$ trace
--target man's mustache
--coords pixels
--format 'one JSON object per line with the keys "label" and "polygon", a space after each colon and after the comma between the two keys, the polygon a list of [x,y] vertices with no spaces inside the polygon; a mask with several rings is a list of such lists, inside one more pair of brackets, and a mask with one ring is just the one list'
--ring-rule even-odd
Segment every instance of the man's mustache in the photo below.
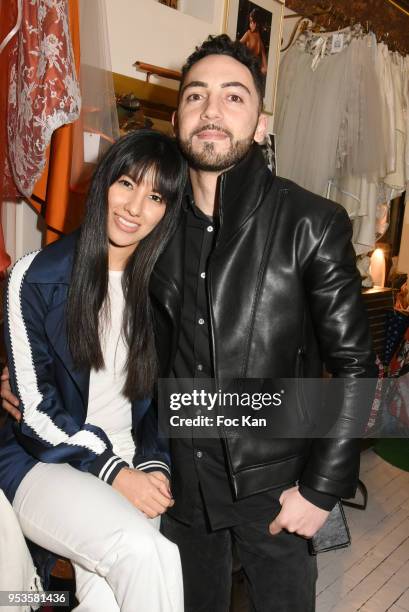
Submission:
{"label": "man's mustache", "polygon": [[191,137],[192,137],[202,132],[210,130],[213,130],[222,132],[227,135],[230,139],[234,136],[232,134],[229,130],[227,130],[216,124],[207,124],[207,125],[197,128],[192,132]]}

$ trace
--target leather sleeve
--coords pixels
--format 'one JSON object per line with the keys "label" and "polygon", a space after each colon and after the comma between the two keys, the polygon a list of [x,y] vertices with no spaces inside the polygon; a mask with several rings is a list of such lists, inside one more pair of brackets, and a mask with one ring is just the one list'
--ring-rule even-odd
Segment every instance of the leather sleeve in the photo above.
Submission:
{"label": "leather sleeve", "polygon": [[[351,243],[352,229],[350,221],[344,209],[337,207],[322,233],[322,237],[311,259],[305,274],[308,303],[322,358],[328,371],[335,377],[344,378],[344,396],[337,423],[338,438],[317,439],[312,442],[310,455],[300,480],[300,484],[320,492],[341,497],[352,497],[355,492],[359,471],[360,439],[356,437],[358,431],[364,431],[372,404],[376,382],[377,370],[370,337],[367,316],[361,296],[361,279],[356,267],[355,253]],[[366,382],[358,379],[375,379]]]}

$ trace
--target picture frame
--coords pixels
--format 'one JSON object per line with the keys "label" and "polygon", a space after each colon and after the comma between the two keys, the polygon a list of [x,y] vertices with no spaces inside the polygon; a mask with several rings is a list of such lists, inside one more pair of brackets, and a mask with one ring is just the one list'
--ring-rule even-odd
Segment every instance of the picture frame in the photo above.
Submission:
{"label": "picture frame", "polygon": [[178,0],[159,0],[160,3],[165,5],[171,8],[178,9]]}
{"label": "picture frame", "polygon": [[[233,40],[241,40],[259,56],[265,76],[265,93],[263,103],[264,112],[269,115],[274,115],[282,33],[284,9],[284,0],[227,0],[223,31],[229,35]],[[263,47],[265,57],[263,57]]]}
{"label": "picture frame", "polygon": [[268,167],[274,176],[277,174],[277,163],[276,140],[276,136],[274,133],[268,132],[265,137],[264,142],[260,143],[261,149],[265,158]]}

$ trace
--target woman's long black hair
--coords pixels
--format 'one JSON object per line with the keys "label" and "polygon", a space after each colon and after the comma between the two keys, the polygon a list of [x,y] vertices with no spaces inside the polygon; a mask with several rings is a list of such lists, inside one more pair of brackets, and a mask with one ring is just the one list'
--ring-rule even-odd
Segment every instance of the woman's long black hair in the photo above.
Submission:
{"label": "woman's long black hair", "polygon": [[108,239],[107,228],[109,187],[123,175],[128,175],[138,184],[147,176],[153,179],[153,190],[161,194],[166,204],[165,214],[154,230],[142,240],[127,261],[122,280],[125,302],[122,330],[128,347],[126,370],[126,380],[123,390],[124,395],[131,400],[145,397],[151,393],[158,371],[149,294],[149,281],[154,266],[173,230],[179,213],[187,172],[186,165],[175,141],[169,137],[151,130],[139,130],[122,137],[111,147],[97,166],[88,195],[85,218],[81,228],[75,255],[67,309],[67,323],[68,343],[76,367],[103,368],[104,362],[100,339],[100,312],[106,302],[108,287]]}

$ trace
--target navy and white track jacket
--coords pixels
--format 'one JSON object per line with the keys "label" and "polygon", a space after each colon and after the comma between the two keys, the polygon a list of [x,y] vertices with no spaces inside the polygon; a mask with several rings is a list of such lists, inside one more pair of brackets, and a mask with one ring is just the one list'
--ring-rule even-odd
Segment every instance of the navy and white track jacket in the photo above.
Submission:
{"label": "navy and white track jacket", "polygon": [[[5,335],[12,390],[19,397],[22,419],[19,425],[8,422],[0,435],[0,485],[11,502],[23,477],[39,461],[47,463],[67,463],[83,471],[90,472],[110,485],[121,468],[128,465],[114,453],[109,438],[101,428],[86,423],[90,371],[75,369],[68,347],[66,332],[66,305],[77,233],[73,233],[39,251],[26,255],[16,263],[11,272],[7,288],[5,311]],[[146,471],[159,470],[170,476],[168,442],[158,436],[155,408],[149,399],[132,402],[132,431],[137,450],[133,462],[134,467]]]}

